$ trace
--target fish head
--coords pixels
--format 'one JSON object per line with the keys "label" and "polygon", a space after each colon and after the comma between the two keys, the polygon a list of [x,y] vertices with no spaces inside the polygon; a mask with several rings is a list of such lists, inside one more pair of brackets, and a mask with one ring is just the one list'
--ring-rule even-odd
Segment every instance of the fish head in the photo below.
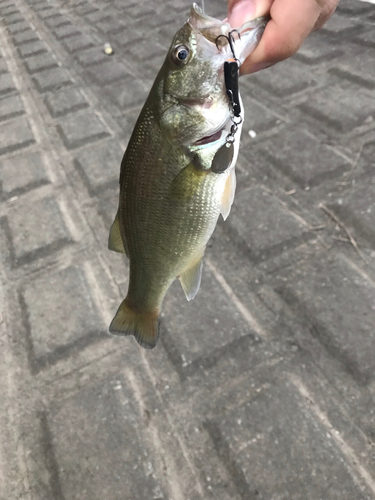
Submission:
{"label": "fish head", "polygon": [[224,74],[224,62],[235,58],[241,64],[257,45],[267,23],[267,19],[261,18],[246,23],[234,31],[229,23],[206,15],[197,5],[193,4],[189,18],[182,28],[175,35],[163,66],[158,76],[160,125],[171,140],[179,141],[182,145],[196,147],[206,145],[216,141],[225,141],[225,129],[230,129],[231,110],[226,90]]}

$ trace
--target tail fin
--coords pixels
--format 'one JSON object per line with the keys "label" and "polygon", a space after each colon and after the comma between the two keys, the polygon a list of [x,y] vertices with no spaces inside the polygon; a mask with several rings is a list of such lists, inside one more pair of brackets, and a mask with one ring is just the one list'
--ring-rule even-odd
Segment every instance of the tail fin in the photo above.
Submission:
{"label": "tail fin", "polygon": [[147,349],[151,349],[155,347],[157,341],[159,336],[158,317],[158,312],[147,312],[137,311],[130,307],[126,298],[121,304],[109,327],[109,331],[113,334],[128,336],[126,335],[133,335],[138,343],[143,347]]}

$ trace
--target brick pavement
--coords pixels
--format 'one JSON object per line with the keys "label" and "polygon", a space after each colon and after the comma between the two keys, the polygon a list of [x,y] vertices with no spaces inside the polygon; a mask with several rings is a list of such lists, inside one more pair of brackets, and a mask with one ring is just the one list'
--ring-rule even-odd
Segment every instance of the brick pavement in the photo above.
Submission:
{"label": "brick pavement", "polygon": [[[187,18],[187,1],[53,0],[0,0],[0,284],[0,458],[1,498],[33,500],[217,499],[224,500],[375,500],[375,164],[375,98],[374,5],[353,0],[342,0],[337,12],[322,31],[311,36],[296,56],[276,67],[241,80],[246,116],[238,168],[238,191],[230,218],[219,224],[206,254],[201,291],[195,300],[188,304],[176,282],[165,300],[159,347],[148,353],[130,339],[110,337],[106,329],[127,288],[127,262],[106,248],[108,233],[117,205],[119,162],[137,116],[174,31]],[[207,6],[211,15],[224,15],[225,1]],[[108,58],[103,52],[103,43],[110,41],[116,53]],[[351,244],[342,223],[359,244],[359,253]]]}

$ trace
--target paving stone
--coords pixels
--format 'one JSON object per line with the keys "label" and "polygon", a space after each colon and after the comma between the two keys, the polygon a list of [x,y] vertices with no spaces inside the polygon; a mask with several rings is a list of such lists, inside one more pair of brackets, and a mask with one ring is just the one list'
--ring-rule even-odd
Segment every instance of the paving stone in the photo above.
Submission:
{"label": "paving stone", "polygon": [[35,188],[48,183],[49,181],[44,164],[43,156],[38,152],[20,155],[7,159],[2,160],[0,164],[1,196],[3,199],[18,195]]}
{"label": "paving stone", "polygon": [[375,13],[375,7],[369,3],[360,1],[354,2],[351,0],[341,0],[337,8],[337,12],[341,14],[353,15],[357,15],[369,13],[370,14],[371,12]]}
{"label": "paving stone", "polygon": [[126,30],[126,25],[123,24],[120,20],[113,18],[107,18],[104,20],[99,21],[96,23],[96,27],[101,31],[106,34],[110,33],[111,34],[119,33],[120,32]]}
{"label": "paving stone", "polygon": [[8,16],[5,16],[3,19],[4,24],[8,26],[13,24],[18,23],[25,20],[21,13],[19,12],[17,12],[13,14]]}
{"label": "paving stone", "polygon": [[347,80],[354,83],[371,90],[375,89],[375,55],[372,50],[368,50],[359,57],[355,58],[349,63],[342,63],[336,67],[329,70],[330,73],[337,75],[341,79]]}
{"label": "paving stone", "polygon": [[38,13],[38,15],[41,19],[45,20],[50,18],[59,16],[60,14],[58,10],[52,7],[51,8],[44,10]]}
{"label": "paving stone", "polygon": [[80,64],[84,66],[88,66],[98,64],[104,61],[108,61],[108,56],[106,56],[102,49],[102,47],[96,47],[91,49],[80,52],[76,55],[76,57]]}
{"label": "paving stone", "polygon": [[[74,498],[78,500],[103,500],[118,500],[150,499],[161,500],[168,497],[163,493],[155,472],[155,464],[152,457],[147,451],[146,443],[139,431],[139,410],[131,389],[123,376],[114,378],[108,378],[83,390],[76,396],[67,400],[63,406],[49,416],[49,420],[56,459],[60,471],[59,475],[62,493],[65,498]],[[82,489],[82,477],[90,477],[90,481],[85,482],[85,490]]]}
{"label": "paving stone", "polygon": [[57,39],[60,40],[77,35],[81,34],[79,30],[73,25],[65,25],[59,27],[54,30],[54,33]]}
{"label": "paving stone", "polygon": [[340,255],[324,254],[278,274],[276,289],[291,306],[299,311],[299,316],[303,315],[312,327],[311,332],[325,347],[330,354],[342,362],[344,368],[361,384],[365,384],[374,378],[375,370],[375,358],[373,354],[373,348],[375,344],[375,332],[373,326],[375,322],[375,289],[372,283],[361,275]]}
{"label": "paving stone", "polygon": [[69,149],[73,149],[88,143],[93,142],[99,139],[110,135],[108,130],[104,123],[97,115],[92,112],[84,112],[83,114],[68,116],[60,120],[57,128],[64,142],[65,146]]}
{"label": "paving stone", "polygon": [[143,105],[151,88],[151,82],[144,79],[138,81],[136,86],[134,86],[134,77],[126,76],[119,81],[109,85],[106,85],[105,92],[113,103],[121,110],[125,110],[128,108],[132,108]]}
{"label": "paving stone", "polygon": [[[271,163],[271,165],[280,170],[302,188],[315,186],[326,180],[334,178],[345,171],[350,169],[351,165],[345,160],[331,149],[306,133],[296,128],[285,128],[272,138],[259,144],[255,149],[260,153],[258,156],[261,162],[265,164]],[[245,147],[242,153],[246,157],[247,150],[251,159],[252,150]],[[289,153],[293,150],[293,156]],[[258,168],[262,168],[260,164]]]}
{"label": "paving stone", "polygon": [[230,218],[228,222],[236,231],[249,250],[248,255],[251,261],[258,263],[280,253],[289,248],[301,243],[307,232],[307,227],[291,212],[284,208],[278,200],[273,196],[260,187],[255,187],[239,192],[236,198],[236,202],[232,209]]}
{"label": "paving stone", "polygon": [[114,185],[117,186],[119,178],[120,166],[124,151],[119,146],[116,141],[111,140],[78,152],[75,157],[75,165],[83,178],[91,194],[97,193],[101,188]]}
{"label": "paving stone", "polygon": [[86,16],[86,15],[94,12],[98,12],[98,9],[94,6],[92,4],[86,3],[82,5],[81,5],[76,8],[76,13],[81,16]]}
{"label": "paving stone", "polygon": [[48,275],[28,284],[23,291],[23,299],[27,310],[28,324],[32,347],[32,353],[36,367],[47,362],[53,362],[65,355],[71,354],[71,350],[78,350],[97,337],[100,329],[104,329],[103,322],[99,316],[91,296],[90,290],[83,269],[73,265],[56,273],[48,273]]}
{"label": "paving stone", "polygon": [[4,59],[0,59],[0,74],[3,74],[8,72],[8,67],[5,60]]}
{"label": "paving stone", "polygon": [[0,125],[0,135],[1,139],[0,148],[0,155],[26,147],[31,144],[35,142],[35,138],[27,120],[24,118],[18,118],[11,121]]}
{"label": "paving stone", "polygon": [[51,29],[57,28],[66,25],[71,25],[71,23],[69,19],[63,16],[59,15],[60,16],[55,16],[51,18],[48,18],[45,22],[46,25]]}
{"label": "paving stone", "polygon": [[19,96],[15,95],[14,96],[6,97],[0,100],[0,122],[16,116],[21,115],[25,113],[25,111],[22,100]]}
{"label": "paving stone", "polygon": [[36,41],[40,39],[38,35],[34,30],[30,29],[21,33],[17,33],[17,34],[13,36],[13,41],[16,46]]}
{"label": "paving stone", "polygon": [[56,91],[65,86],[73,84],[70,73],[66,69],[62,68],[57,68],[55,69],[47,70],[39,73],[33,77],[35,83],[39,92]]}
{"label": "paving stone", "polygon": [[374,222],[375,218],[375,178],[372,182],[358,189],[352,189],[347,196],[343,196],[338,198],[335,203],[327,203],[327,205],[345,224],[358,241],[366,240],[372,247],[375,251],[375,226]]}
{"label": "paving stone", "polygon": [[373,29],[371,29],[363,33],[352,39],[352,41],[357,43],[366,47],[374,48],[375,46],[375,33]]}
{"label": "paving stone", "polygon": [[354,86],[344,88],[339,84],[317,91],[298,107],[320,122],[325,124],[335,129],[340,132],[348,132],[359,126],[371,121],[375,118],[375,99],[362,89]]}
{"label": "paving stone", "polygon": [[112,60],[105,63],[95,66],[95,68],[87,70],[88,72],[96,82],[102,85],[106,85],[113,82],[127,77],[130,75],[129,70],[124,64],[115,60]]}
{"label": "paving stone", "polygon": [[21,58],[25,58],[33,56],[47,52],[47,47],[43,41],[39,40],[37,41],[22,45],[18,47],[18,51]]}
{"label": "paving stone", "polygon": [[58,67],[58,64],[56,60],[50,53],[46,53],[28,58],[25,62],[26,68],[29,74],[32,74],[56,67]]}
{"label": "paving stone", "polygon": [[329,61],[337,57],[343,53],[343,51],[335,46],[329,43],[319,34],[319,36],[313,34],[307,38],[302,46],[294,57],[299,61],[304,63],[313,65],[323,63],[321,62]]}
{"label": "paving stone", "polygon": [[305,89],[316,85],[316,83],[310,74],[306,72],[303,66],[298,62],[294,60],[288,60],[282,62],[275,66],[267,69],[257,74],[252,75],[252,82],[260,86],[275,95],[282,97],[292,95]]}
{"label": "paving stone", "polygon": [[327,22],[324,26],[323,31],[335,35],[347,35],[353,32],[358,32],[362,27],[357,20],[338,15],[333,15]]}
{"label": "paving stone", "polygon": [[57,93],[55,92],[45,98],[45,102],[51,114],[51,116],[56,117],[63,116],[69,113],[85,108],[89,106],[89,104],[86,98],[79,89],[75,88],[67,88]]}
{"label": "paving stone", "polygon": [[26,21],[21,21],[23,22],[18,22],[7,27],[9,33],[13,35],[14,34],[24,32],[29,29],[30,29],[30,24]]}
{"label": "paving stone", "polygon": [[257,134],[268,131],[283,122],[281,118],[273,113],[268,107],[262,106],[256,101],[250,97],[246,91],[241,93],[243,103],[245,118],[241,139],[241,142],[246,142],[249,138],[249,130],[254,130]]}
{"label": "paving stone", "polygon": [[207,423],[207,428],[227,467],[233,470],[232,474],[236,479],[239,498],[254,498],[285,500],[317,499],[338,500],[342,498],[355,498],[359,500],[369,500],[368,496],[360,488],[341,451],[316,415],[312,412],[308,402],[297,390],[291,382],[285,381],[260,391],[259,395],[228,412],[224,418],[214,423]]}
{"label": "paving stone", "polygon": [[160,334],[162,343],[175,359],[174,362],[184,370],[191,374],[215,351],[220,350],[234,342],[238,342],[242,337],[249,337],[251,342],[255,343],[257,335],[237,310],[232,307],[222,289],[217,287],[215,279],[205,264],[203,264],[202,277],[202,284],[196,300],[188,302],[177,279],[168,292],[163,305],[162,325]]}
{"label": "paving stone", "polygon": [[37,258],[45,256],[70,242],[71,238],[63,220],[58,204],[53,198],[44,198],[35,202],[31,206],[23,203],[20,199],[13,203],[8,215],[8,222],[10,230],[11,248],[11,255],[14,266],[18,266],[28,263]]}
{"label": "paving stone", "polygon": [[7,94],[16,90],[16,88],[13,80],[10,74],[6,73],[0,75],[0,96],[3,95]]}
{"label": "paving stone", "polygon": [[13,4],[6,7],[0,7],[1,14],[4,16],[7,16],[18,13],[20,12],[17,7]]}
{"label": "paving stone", "polygon": [[86,15],[86,20],[90,23],[95,24],[101,21],[108,19],[109,15],[101,10],[98,10],[96,11]]}
{"label": "paving stone", "polygon": [[82,34],[82,35],[75,36],[67,39],[67,40],[63,42],[63,44],[67,50],[71,53],[73,53],[92,47],[94,44],[93,40],[87,36]]}

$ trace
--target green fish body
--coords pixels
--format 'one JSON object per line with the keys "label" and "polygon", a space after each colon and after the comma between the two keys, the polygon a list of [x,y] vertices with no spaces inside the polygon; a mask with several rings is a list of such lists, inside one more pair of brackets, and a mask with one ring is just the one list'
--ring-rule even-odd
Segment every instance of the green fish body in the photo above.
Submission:
{"label": "green fish body", "polygon": [[[110,333],[122,335],[134,335],[139,344],[146,348],[154,348],[158,337],[158,320],[164,296],[174,280],[179,278],[188,300],[193,299],[199,290],[203,256],[207,243],[213,232],[220,214],[227,218],[234,197],[235,183],[234,167],[239,148],[240,126],[234,136],[230,154],[224,149],[232,124],[232,116],[224,81],[223,64],[233,54],[224,36],[219,38],[221,45],[215,42],[220,34],[228,34],[231,30],[229,24],[207,16],[194,4],[189,20],[175,36],[167,56],[138,119],[121,163],[119,208],[110,232],[109,249],[126,253],[130,263],[129,287],[127,296],[120,306],[110,326]],[[265,25],[265,20],[256,20],[243,26],[240,31],[238,58],[243,60],[256,45]],[[214,160],[220,168],[211,169]]]}

